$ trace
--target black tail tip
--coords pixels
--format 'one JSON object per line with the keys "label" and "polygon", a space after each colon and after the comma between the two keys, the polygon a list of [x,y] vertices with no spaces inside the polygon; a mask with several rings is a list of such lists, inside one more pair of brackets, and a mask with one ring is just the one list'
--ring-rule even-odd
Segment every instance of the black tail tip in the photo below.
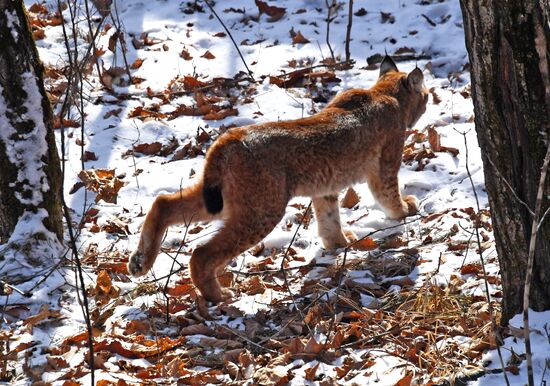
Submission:
{"label": "black tail tip", "polygon": [[203,188],[203,196],[205,204],[207,211],[211,214],[216,214],[220,212],[223,208],[223,199],[221,189],[219,186],[209,186]]}

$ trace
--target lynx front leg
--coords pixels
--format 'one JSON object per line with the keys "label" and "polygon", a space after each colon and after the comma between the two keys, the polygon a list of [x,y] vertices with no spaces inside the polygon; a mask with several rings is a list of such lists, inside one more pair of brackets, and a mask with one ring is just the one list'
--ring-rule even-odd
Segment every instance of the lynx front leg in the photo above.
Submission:
{"label": "lynx front leg", "polygon": [[324,247],[328,249],[332,249],[344,247],[348,244],[348,242],[342,230],[341,225],[339,212],[338,195],[330,195],[326,196],[313,198],[313,204],[318,224],[318,233],[322,240]]}
{"label": "lynx front leg", "polygon": [[372,174],[368,176],[368,181],[369,187],[375,199],[384,209],[388,217],[394,219],[400,219],[414,214],[418,212],[418,202],[415,196],[410,195],[402,197],[402,196],[399,190],[397,172],[381,176],[378,174]]}

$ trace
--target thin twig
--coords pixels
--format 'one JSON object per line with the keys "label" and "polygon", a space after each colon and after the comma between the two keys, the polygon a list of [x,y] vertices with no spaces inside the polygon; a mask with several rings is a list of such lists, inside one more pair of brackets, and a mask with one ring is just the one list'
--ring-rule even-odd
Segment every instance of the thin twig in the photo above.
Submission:
{"label": "thin twig", "polygon": [[[93,56],[95,60],[94,60],[97,72],[98,72],[98,77],[101,78],[101,74],[100,69],[98,57],[94,55],[97,51],[96,45],[94,37],[95,33],[92,33],[93,29],[92,28],[91,14],[90,13],[88,0],[85,0],[85,6],[86,16],[91,42],[91,46],[93,49],[94,54]],[[100,28],[100,26],[98,26],[98,31]]]}
{"label": "thin twig", "polygon": [[348,22],[346,32],[345,51],[346,61],[349,65],[351,62],[350,46],[351,34],[352,25],[353,13],[353,0],[348,0],[349,5],[348,14]]}
{"label": "thin twig", "polygon": [[113,17],[113,14],[111,10],[111,18],[116,28],[116,33],[118,33],[118,40],[120,44],[121,48],[121,52],[122,54],[126,72],[128,76],[130,84],[132,83],[132,78],[129,64],[127,60],[126,51],[126,45],[124,37],[124,31],[122,27],[122,24],[119,17],[118,9],[116,0],[114,0],[114,8],[115,12]]}
{"label": "thin twig", "polygon": [[529,386],[534,386],[534,382],[531,345],[530,339],[529,312],[530,288],[532,279],[535,253],[538,230],[538,221],[542,208],[542,203],[547,173],[550,162],[550,142],[549,142],[541,170],[541,172],[536,200],[534,215],[533,219],[529,247],[528,258],[526,276],[524,285],[523,308],[523,313],[524,335],[526,353],[528,378]]}
{"label": "thin twig", "polygon": [[325,0],[325,2],[327,9],[328,14],[327,14],[326,35],[326,43],[329,49],[331,54],[332,62],[334,63],[336,62],[333,50],[330,43],[330,30],[331,16],[332,8],[336,6],[336,0],[332,0],[332,4],[329,4],[329,0]]}
{"label": "thin twig", "polygon": [[[288,254],[297,236],[298,232],[302,225],[305,219],[309,213],[311,208],[312,202],[310,201],[293,236],[288,246],[282,259],[281,264],[280,271],[282,272],[285,284],[285,285],[295,308],[298,312],[304,321],[305,317],[300,309],[297,305],[295,301],[294,296],[290,288],[290,287],[284,266],[285,262],[287,262]],[[306,322],[305,325],[311,336],[313,333],[308,324]]]}
{"label": "thin twig", "polygon": [[345,249],[342,263],[339,270],[338,283],[337,290],[336,288],[333,307],[333,316],[331,319],[328,329],[324,345],[326,350],[330,339],[334,326],[336,322],[336,308],[338,304],[338,300],[340,295],[342,280],[344,274],[343,272],[345,268],[347,257],[348,252],[350,247],[348,245]]}
{"label": "thin twig", "polygon": [[[496,324],[494,309],[493,309],[487,276],[481,243],[481,240],[479,232],[479,222],[474,219],[474,226],[478,248],[478,253],[483,273],[486,296],[487,297],[488,309],[490,315],[492,332],[495,337],[496,346],[501,368],[506,385],[510,385],[506,371],[506,367],[503,358],[501,350],[501,337]],[[477,210],[477,214],[479,217],[480,207],[479,200],[468,164],[469,162],[469,156],[468,145],[466,136],[467,132],[462,132],[457,130],[453,127],[455,131],[463,136],[465,149],[465,166],[472,189],[476,203]]]}
{"label": "thin twig", "polygon": [[211,5],[208,0],[203,0],[207,5],[213,14],[217,19],[225,30],[230,38],[238,53],[251,79],[255,82],[255,80],[253,76],[253,73],[249,68],[240,50],[231,33],[222,20]]}
{"label": "thin twig", "polygon": [[167,293],[169,283],[171,275],[172,275],[177,258],[180,253],[182,249],[186,244],[186,239],[189,227],[191,222],[185,224],[185,232],[183,238],[175,255],[172,259],[172,264],[164,286],[162,292],[165,298],[166,302],[166,322],[168,325],[170,320],[169,307],[169,303],[170,299]]}

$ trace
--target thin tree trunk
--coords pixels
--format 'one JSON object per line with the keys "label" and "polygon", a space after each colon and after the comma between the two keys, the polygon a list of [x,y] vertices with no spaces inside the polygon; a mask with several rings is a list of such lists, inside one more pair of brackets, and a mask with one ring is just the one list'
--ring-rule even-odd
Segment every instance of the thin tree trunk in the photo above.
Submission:
{"label": "thin tree trunk", "polygon": [[[0,0],[0,243],[6,242],[23,217],[29,222],[28,227],[33,228],[33,222],[28,220],[33,216],[38,216],[47,231],[53,232],[62,241],[62,219],[60,190],[61,182],[61,173],[53,130],[52,110],[43,85],[43,66],[39,59],[27,19],[26,12],[22,1]],[[39,233],[44,233],[40,226],[35,226],[36,230],[35,237],[40,240]]]}
{"label": "thin tree trunk", "polygon": [[[461,0],[467,46],[470,59],[476,130],[481,150],[499,260],[504,294],[502,324],[506,324],[513,315],[521,312],[531,229],[541,168],[550,136],[550,88],[549,73],[550,31],[543,1],[523,0]],[[546,221],[540,228],[536,249],[529,305],[536,310],[550,309],[550,221]],[[542,206],[542,213],[549,207],[550,183],[548,184]],[[529,209],[519,201],[526,202]]]}

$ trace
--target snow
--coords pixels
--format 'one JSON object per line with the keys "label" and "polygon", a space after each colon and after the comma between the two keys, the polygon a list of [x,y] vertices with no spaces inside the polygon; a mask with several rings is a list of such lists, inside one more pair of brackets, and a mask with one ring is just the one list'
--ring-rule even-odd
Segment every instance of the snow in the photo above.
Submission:
{"label": "snow", "polygon": [[5,13],[7,22],[7,26],[10,30],[10,32],[15,42],[16,41],[17,43],[18,38],[18,34],[17,27],[19,27],[18,22],[17,16],[14,12],[10,12],[6,9],[4,13]]}
{"label": "snow", "polygon": [[[239,114],[219,121],[205,121],[201,116],[180,116],[173,120],[128,118],[137,105],[169,114],[178,104],[194,105],[193,94],[180,96],[163,106],[161,97],[148,98],[146,89],[161,94],[176,77],[193,76],[204,82],[216,77],[232,78],[240,71],[246,70],[228,36],[215,37],[223,28],[203,3],[204,12],[183,13],[189,2],[128,0],[116,3],[126,36],[128,62],[143,58],[143,64],[131,76],[145,79],[137,86],[124,81],[114,84],[114,93],[128,93],[128,99],[119,99],[105,92],[94,75],[87,78],[84,138],[79,129],[65,128],[65,193],[79,181],[81,147],[74,140],[81,139],[85,150],[96,153],[97,161],[85,161],[85,169],[111,168],[126,184],[119,192],[116,204],[97,202],[99,228],[116,218],[129,227],[129,235],[93,231],[90,222],[79,230],[79,251],[88,257],[87,251],[96,248],[95,258],[111,263],[116,256],[127,256],[137,245],[144,216],[156,196],[193,184],[203,168],[204,156],[169,162],[170,156],[124,155],[136,145],[157,142],[166,145],[175,137],[180,145],[194,140],[199,128],[213,134],[223,125],[242,125],[303,117],[321,109],[325,103],[315,102],[306,87],[283,89],[269,83],[269,77],[292,71],[287,61],[311,58],[317,63],[331,54],[325,42],[325,0],[268,2],[288,9],[283,19],[269,23],[267,15],[261,15],[258,22],[244,19],[259,12],[253,1],[221,0],[214,6],[238,44],[248,39],[250,45],[240,44],[240,50],[258,82],[251,103],[243,103],[244,95],[231,88]],[[474,275],[460,275],[462,265],[480,262],[473,245],[466,254],[452,254],[444,242],[423,248],[427,235],[435,240],[447,236],[455,224],[465,227],[450,239],[455,243],[469,243],[471,227],[469,217],[460,210],[477,206],[466,168],[467,162],[482,209],[488,208],[480,151],[474,129],[472,99],[460,93],[470,84],[469,73],[462,71],[467,60],[459,1],[449,0],[422,5],[418,2],[373,0],[368,2],[355,1],[355,9],[366,8],[366,16],[354,16],[350,51],[356,63],[352,69],[335,72],[341,82],[327,85],[327,96],[354,87],[370,87],[378,78],[378,69],[366,67],[365,59],[388,50],[389,55],[406,46],[424,59],[397,63],[401,71],[411,71],[416,65],[423,70],[427,86],[442,100],[437,104],[431,96],[427,111],[414,128],[419,131],[430,125],[436,126],[443,145],[459,149],[458,157],[442,151],[421,168],[419,160],[404,164],[398,177],[404,193],[418,196],[422,216],[451,210],[457,217],[442,217],[439,222],[424,223],[421,216],[404,223],[387,219],[365,184],[354,186],[362,201],[353,209],[341,209],[342,224],[360,237],[368,235],[378,241],[399,233],[408,239],[408,247],[421,249],[418,263],[407,274],[375,274],[370,262],[382,261],[385,268],[400,259],[393,248],[385,252],[348,251],[344,280],[367,286],[386,284],[387,295],[398,295],[403,286],[392,281],[408,277],[415,282],[415,289],[423,290],[427,281],[446,287],[458,275],[464,282],[464,294],[485,296],[483,281]],[[209,238],[221,226],[219,222],[205,225],[198,234],[188,234],[184,226],[171,227],[162,244],[172,252],[160,254],[150,275],[130,282],[113,273],[114,284],[120,288],[124,304],[117,305],[103,327],[108,334],[122,329],[125,322],[151,317],[146,311],[165,299],[150,280],[168,275],[175,252],[186,234],[186,243],[177,259],[186,274],[191,250]],[[84,330],[84,319],[74,293],[74,274],[68,267],[54,272],[46,283],[34,288],[41,276],[20,286],[24,290],[33,290],[31,299],[14,293],[7,303],[29,305],[31,316],[39,304],[59,301],[68,317],[58,326],[41,324],[33,335],[22,333],[16,337],[21,341],[38,340],[43,350],[51,344],[50,333],[59,342]],[[289,259],[287,268],[315,265],[311,270],[290,277],[289,284],[275,276],[270,282],[298,294],[307,280],[327,285],[343,263],[344,250],[324,251],[317,235],[315,218],[300,228],[293,246],[299,259]],[[282,265],[281,255],[293,237],[303,210],[289,205],[284,218],[264,240],[264,253],[256,257],[247,252],[235,258],[229,269],[246,272],[273,253],[273,261],[264,270],[278,270]],[[268,287],[264,293],[253,295],[242,292],[231,305],[242,312],[242,317],[217,316],[218,320],[204,322],[208,327],[225,326],[244,332],[247,321],[283,302],[292,313],[296,308],[286,293]],[[353,356],[371,358],[375,364],[341,384],[394,385],[405,376],[410,363],[387,352],[363,349],[354,351]],[[19,180],[27,179],[34,196],[28,203],[40,203],[45,188],[40,157],[45,152],[44,136],[33,137],[33,149],[21,148],[10,157],[31,167],[20,168]],[[531,313],[536,382],[541,383],[550,351],[545,324],[550,318],[548,313]],[[45,65],[59,66],[66,62],[61,27],[47,27],[46,39],[36,42]],[[347,3],[331,25],[330,41],[337,55],[343,55],[347,15]],[[14,242],[44,228],[40,220],[47,214],[40,210],[35,216],[25,213],[12,237]],[[26,89],[29,97],[27,118],[42,126],[40,101],[32,74],[27,75]],[[65,197],[77,220],[92,203],[93,194],[81,189]],[[285,366],[294,373],[291,385],[305,384],[305,370],[315,365],[316,361],[300,360]],[[488,274],[497,277],[498,267],[492,234],[487,230],[489,248],[483,252]],[[118,357],[111,358],[97,377],[115,381],[121,375]],[[517,353],[524,353],[522,337],[508,337],[503,348],[506,362],[512,349]],[[108,50],[100,59],[104,67],[123,66],[119,48],[115,53]],[[487,386],[502,385],[502,374],[488,374],[470,384]],[[85,261],[87,288],[94,288],[99,267]],[[380,299],[361,292],[358,301],[366,308],[379,309]],[[130,39],[143,35],[160,43],[135,50]],[[321,363],[316,373],[336,377],[337,361],[332,364]],[[311,43],[292,45],[289,29],[301,32]],[[83,362],[83,350],[66,355],[72,368]],[[492,368],[499,368],[494,351],[485,352],[482,361]],[[115,28],[100,33],[98,47],[106,48]],[[514,384],[525,384],[525,362],[521,363],[519,376],[510,376]],[[468,345],[469,338],[458,336],[438,343]],[[177,335],[178,326],[166,325],[155,334]],[[0,98],[0,126],[5,129],[5,102]],[[52,371],[43,375],[43,380],[62,385]],[[297,197],[289,204],[307,207],[309,198]],[[152,364],[144,359],[134,359],[130,365],[145,368]],[[279,332],[283,327],[269,319],[264,327]],[[185,338],[198,346],[204,335],[197,334]],[[396,21],[381,22],[381,12],[390,13]],[[328,287],[324,297],[334,299],[337,289]],[[186,61],[179,55],[185,48],[194,59]],[[493,297],[501,289],[498,283],[489,285]],[[201,57],[208,49],[216,58],[211,60]],[[183,309],[176,316],[190,317],[191,310]],[[246,13],[223,12],[229,8],[244,9]],[[248,278],[235,275],[236,287]],[[14,132],[1,130],[4,142]],[[521,319],[513,318],[511,325],[521,327]],[[36,356],[36,365],[45,362],[45,356]],[[105,117],[110,111],[121,108],[120,113]],[[183,277],[173,274],[171,285]],[[79,380],[83,385],[90,380],[87,375]],[[425,140],[414,147],[428,146]],[[46,3],[55,10],[56,2]],[[62,137],[57,133],[58,149]]]}
{"label": "snow", "polygon": [[0,133],[0,140],[5,144],[9,161],[18,168],[17,182],[23,184],[24,194],[31,194],[30,198],[23,197],[21,193],[17,192],[15,197],[23,204],[37,206],[41,204],[43,199],[42,192],[48,191],[49,187],[43,169],[45,165],[42,159],[47,152],[46,131],[43,119],[42,99],[37,84],[36,76],[31,72],[22,73],[23,89],[27,95],[24,104],[26,112],[17,119],[19,123],[28,122],[35,129],[28,133],[20,133],[14,138],[17,132],[11,125],[7,117],[7,102],[0,94],[0,119],[3,129]]}

